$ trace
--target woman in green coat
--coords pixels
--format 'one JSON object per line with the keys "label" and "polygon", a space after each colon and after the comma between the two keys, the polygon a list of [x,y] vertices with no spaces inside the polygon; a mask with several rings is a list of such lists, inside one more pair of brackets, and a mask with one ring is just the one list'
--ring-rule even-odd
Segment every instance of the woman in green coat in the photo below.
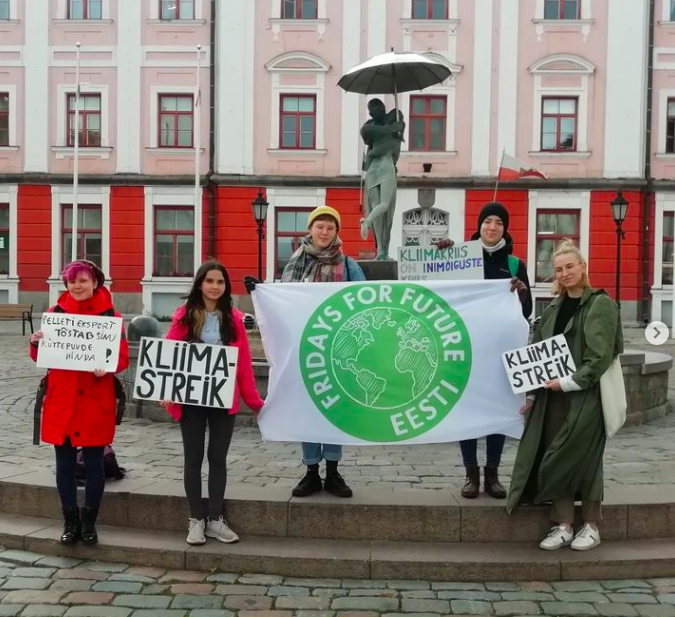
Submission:
{"label": "woman in green coat", "polygon": [[[603,457],[606,439],[599,383],[600,378],[624,347],[618,305],[602,290],[594,290],[589,284],[586,263],[578,248],[571,241],[565,241],[554,254],[554,299],[545,310],[536,330],[533,343],[564,333],[577,369],[572,375],[547,382],[543,388],[530,395],[521,411],[526,417],[525,430],[518,449],[508,496],[507,509],[510,513],[521,504],[552,502],[551,518],[556,524],[539,546],[544,550],[554,550],[569,545],[576,550],[590,550],[600,543],[598,523],[601,519],[601,503],[603,495]],[[575,499],[581,499],[583,525],[574,536],[573,529]]]}

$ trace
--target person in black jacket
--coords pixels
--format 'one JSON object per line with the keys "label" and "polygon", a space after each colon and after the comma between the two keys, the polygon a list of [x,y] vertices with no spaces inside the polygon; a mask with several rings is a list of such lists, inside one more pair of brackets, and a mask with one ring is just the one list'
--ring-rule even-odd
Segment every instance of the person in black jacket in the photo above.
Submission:
{"label": "person in black jacket", "polygon": [[[477,231],[472,235],[471,240],[480,240],[483,246],[484,279],[511,279],[512,290],[518,293],[522,308],[523,316],[527,319],[531,314],[533,305],[526,265],[523,261],[512,255],[513,249],[513,240],[508,232],[509,222],[509,212],[503,204],[496,202],[490,202],[483,207],[478,218]],[[499,481],[498,470],[505,441],[505,435],[494,434],[486,436],[486,465],[484,469],[484,489],[492,498],[502,499],[506,498],[506,491]],[[480,471],[477,459],[477,439],[460,441],[463,461],[466,471],[465,483],[460,492],[464,498],[477,498],[480,488]],[[452,245],[452,240],[443,240],[436,245],[441,249]]]}

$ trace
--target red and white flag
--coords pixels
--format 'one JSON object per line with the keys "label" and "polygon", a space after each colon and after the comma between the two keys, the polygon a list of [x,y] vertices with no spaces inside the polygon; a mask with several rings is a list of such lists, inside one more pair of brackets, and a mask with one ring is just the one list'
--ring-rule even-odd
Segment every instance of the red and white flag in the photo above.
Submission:
{"label": "red and white flag", "polygon": [[516,180],[520,178],[531,177],[546,179],[544,174],[536,169],[509,155],[503,153],[498,174],[498,181],[500,182]]}

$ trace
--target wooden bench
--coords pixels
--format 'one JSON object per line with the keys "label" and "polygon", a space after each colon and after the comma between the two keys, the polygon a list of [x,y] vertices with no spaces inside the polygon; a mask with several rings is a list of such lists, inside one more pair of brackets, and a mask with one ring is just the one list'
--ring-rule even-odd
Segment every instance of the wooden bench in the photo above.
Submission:
{"label": "wooden bench", "polygon": [[0,304],[0,321],[14,320],[18,319],[22,320],[22,329],[24,336],[26,333],[26,322],[30,325],[31,334],[33,331],[32,314],[33,306],[30,304]]}

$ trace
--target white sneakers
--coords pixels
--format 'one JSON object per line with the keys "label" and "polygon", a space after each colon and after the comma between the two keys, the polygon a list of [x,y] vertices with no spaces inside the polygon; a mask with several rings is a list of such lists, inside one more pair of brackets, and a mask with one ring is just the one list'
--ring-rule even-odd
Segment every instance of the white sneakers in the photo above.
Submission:
{"label": "white sneakers", "polygon": [[601,542],[599,531],[594,529],[587,524],[585,524],[576,534],[571,544],[571,548],[574,550],[583,551],[589,550],[599,545]]}
{"label": "white sneakers", "polygon": [[540,548],[544,550],[556,550],[571,544],[573,540],[573,535],[571,531],[567,531],[566,527],[560,526],[556,526],[551,529],[549,533],[539,545]]}
{"label": "white sneakers", "polygon": [[205,534],[205,521],[202,519],[189,518],[189,528],[188,535],[186,540],[189,545],[202,545],[206,543]]}
{"label": "white sneakers", "polygon": [[216,520],[209,519],[206,525],[205,535],[210,538],[214,538],[223,543],[233,543],[238,541],[239,539],[238,535],[230,529],[222,515]]}
{"label": "white sneakers", "polygon": [[598,530],[595,530],[589,525],[585,523],[575,535],[562,526],[553,527],[545,539],[540,543],[539,547],[544,550],[556,550],[566,546],[571,545],[571,549],[582,551],[589,550],[597,546],[601,543],[600,535]]}

